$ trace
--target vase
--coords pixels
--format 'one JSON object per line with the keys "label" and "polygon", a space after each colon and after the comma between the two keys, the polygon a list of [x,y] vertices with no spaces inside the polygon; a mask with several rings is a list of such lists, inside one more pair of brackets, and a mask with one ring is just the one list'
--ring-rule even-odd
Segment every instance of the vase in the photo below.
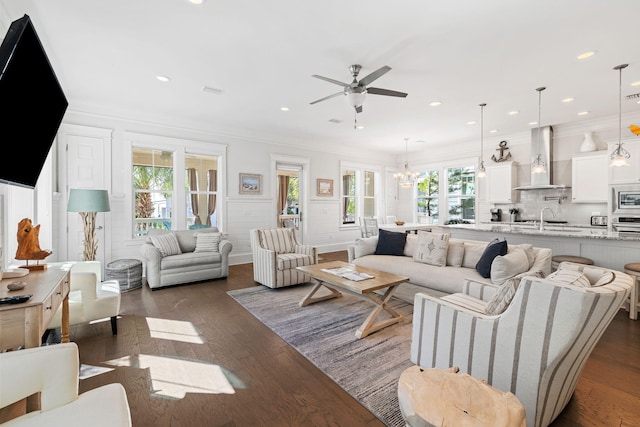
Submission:
{"label": "vase", "polygon": [[584,135],[584,139],[581,146],[580,147],[580,152],[585,152],[596,151],[597,149],[597,145],[594,138],[594,132],[585,132]]}

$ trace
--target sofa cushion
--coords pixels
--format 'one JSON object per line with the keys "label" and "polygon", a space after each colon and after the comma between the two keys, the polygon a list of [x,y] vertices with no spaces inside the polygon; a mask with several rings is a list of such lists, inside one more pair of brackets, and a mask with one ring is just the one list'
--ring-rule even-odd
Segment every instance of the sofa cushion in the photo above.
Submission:
{"label": "sofa cushion", "polygon": [[418,234],[419,238],[417,247],[413,259],[417,262],[440,266],[445,266],[446,264],[448,246],[449,234],[428,232],[419,232]]}
{"label": "sofa cushion", "polygon": [[536,256],[532,244],[520,244],[516,245],[508,245],[508,253],[516,249],[521,249],[525,251],[526,257],[527,255],[529,266],[528,264],[528,269],[532,267]]}
{"label": "sofa cushion", "polygon": [[209,268],[215,265],[219,265],[222,260],[222,256],[220,252],[202,252],[198,253],[192,252],[182,253],[182,254],[165,257],[161,259],[161,270],[165,271],[173,269],[182,269],[191,267],[194,268]]}
{"label": "sofa cushion", "polygon": [[463,293],[456,293],[444,296],[439,299],[444,300],[473,311],[480,313],[485,313],[487,302],[482,300]]}
{"label": "sofa cushion", "polygon": [[488,244],[482,243],[476,243],[464,242],[464,255],[463,260],[462,267],[474,269],[476,265],[480,259],[487,245]]}
{"label": "sofa cushion", "polygon": [[354,257],[359,258],[366,255],[370,255],[375,253],[376,248],[378,240],[378,236],[371,236],[373,237],[361,238],[356,239],[354,247]]}
{"label": "sofa cushion", "polygon": [[489,278],[491,275],[491,267],[492,263],[496,256],[501,255],[506,255],[508,246],[506,240],[500,241],[497,239],[495,239],[488,244],[478,262],[475,267],[479,274],[484,278]]}
{"label": "sofa cushion", "polygon": [[413,257],[415,253],[418,243],[419,239],[418,235],[414,234],[407,234],[406,236],[406,240],[403,254],[405,255],[403,256]]}
{"label": "sofa cushion", "polygon": [[491,282],[498,285],[503,283],[506,280],[528,270],[529,268],[529,261],[525,251],[521,248],[512,248],[511,251],[504,255],[499,255],[495,257],[491,265],[490,274]]}
{"label": "sofa cushion", "polygon": [[178,230],[174,231],[178,240],[182,252],[194,252],[197,242],[195,234],[198,233],[219,233],[218,229],[214,227],[210,228],[200,229],[196,231],[190,230]]}
{"label": "sofa cushion", "polygon": [[277,255],[277,270],[281,271],[293,269],[299,266],[306,266],[314,264],[314,260],[312,256],[308,255],[301,254],[295,253],[289,253],[285,254],[281,254]]}
{"label": "sofa cushion", "polygon": [[453,242],[452,243],[450,239],[447,251],[446,265],[456,267],[462,267],[462,263],[464,258],[464,244],[460,242]]}
{"label": "sofa cushion", "polygon": [[219,245],[221,238],[221,233],[204,233],[198,232],[195,233],[196,241],[196,246],[194,252],[219,252]]}
{"label": "sofa cushion", "polygon": [[163,234],[149,236],[152,242],[152,243],[159,251],[162,257],[173,255],[182,254],[177,238],[174,233],[167,233]]}
{"label": "sofa cushion", "polygon": [[564,269],[560,269],[547,276],[547,279],[568,284],[574,286],[586,288],[591,287],[591,283],[585,274],[579,271],[573,270]]}
{"label": "sofa cushion", "polygon": [[381,229],[379,231],[378,240],[375,252],[375,255],[388,255],[403,256],[404,248],[406,240],[406,233],[392,232]]}
{"label": "sofa cushion", "polygon": [[273,229],[263,229],[259,230],[261,244],[265,248],[276,252],[276,254],[290,253],[294,251],[294,243],[293,228],[275,228]]}

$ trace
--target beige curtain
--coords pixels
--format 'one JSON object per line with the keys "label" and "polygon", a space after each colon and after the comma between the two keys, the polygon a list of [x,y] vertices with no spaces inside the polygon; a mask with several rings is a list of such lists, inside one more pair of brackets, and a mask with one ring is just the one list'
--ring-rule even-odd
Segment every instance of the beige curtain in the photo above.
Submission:
{"label": "beige curtain", "polygon": [[278,178],[278,215],[281,215],[286,206],[288,192],[289,186],[289,176],[280,175]]}
{"label": "beige curtain", "polygon": [[[197,172],[195,168],[188,168],[189,190],[192,192],[197,192],[198,190]],[[199,209],[198,194],[194,193],[190,193],[192,211],[195,216],[195,224],[202,224],[199,216]]]}
{"label": "beige curtain", "polygon": [[[209,194],[207,201],[207,213],[206,225],[211,226],[211,217],[215,211],[216,207],[216,194]],[[213,192],[217,191],[217,170],[208,170],[208,191]]]}

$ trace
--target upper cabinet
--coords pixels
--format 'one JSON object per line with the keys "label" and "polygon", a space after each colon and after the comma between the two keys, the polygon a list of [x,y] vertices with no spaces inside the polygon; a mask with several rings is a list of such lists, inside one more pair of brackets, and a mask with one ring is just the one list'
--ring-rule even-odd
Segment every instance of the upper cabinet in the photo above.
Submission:
{"label": "upper cabinet", "polygon": [[577,154],[572,157],[572,202],[577,203],[606,203],[607,199],[608,181],[608,154],[605,150],[601,151]]}
{"label": "upper cabinet", "polygon": [[515,163],[511,161],[507,161],[486,167],[486,173],[487,191],[486,195],[488,203],[512,203],[516,202],[514,190],[516,178]]}
{"label": "upper cabinet", "polygon": [[[624,150],[625,149],[630,153],[629,166],[613,167],[609,167],[609,184],[636,183],[640,182],[640,138],[622,140]],[[610,154],[617,146],[617,142],[608,143],[608,153]]]}

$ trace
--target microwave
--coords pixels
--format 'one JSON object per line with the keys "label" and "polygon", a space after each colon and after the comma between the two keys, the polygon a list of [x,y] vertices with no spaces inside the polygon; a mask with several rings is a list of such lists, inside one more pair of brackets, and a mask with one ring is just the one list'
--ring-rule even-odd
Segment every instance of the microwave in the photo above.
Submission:
{"label": "microwave", "polygon": [[622,215],[640,215],[640,185],[620,185],[612,187],[612,213]]}

